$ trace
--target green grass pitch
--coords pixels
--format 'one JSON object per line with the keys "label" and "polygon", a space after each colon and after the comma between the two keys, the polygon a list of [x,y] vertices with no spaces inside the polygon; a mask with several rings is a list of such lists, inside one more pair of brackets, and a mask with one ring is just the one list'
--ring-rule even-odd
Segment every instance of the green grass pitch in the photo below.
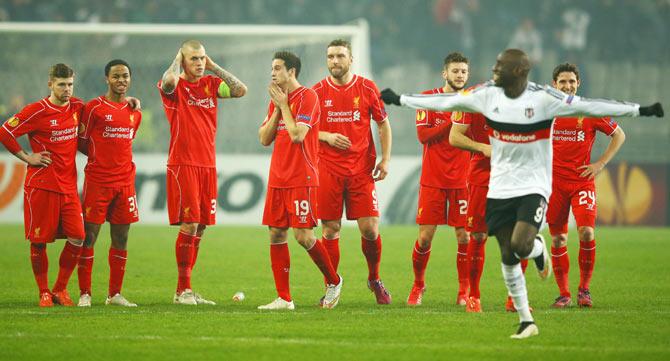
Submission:
{"label": "green grass pitch", "polygon": [[[86,309],[57,307],[40,310],[22,226],[1,226],[0,257],[2,292],[0,298],[0,348],[3,360],[169,360],[173,359],[216,360],[468,360],[670,360],[670,229],[598,228],[596,269],[591,288],[595,308],[554,310],[549,307],[558,292],[553,277],[545,282],[539,280],[531,263],[527,274],[529,294],[541,335],[520,342],[507,338],[516,330],[517,315],[504,312],[505,290],[501,275],[499,249],[493,238],[488,241],[486,266],[482,280],[483,314],[466,314],[463,308],[454,304],[456,295],[455,242],[453,231],[445,227],[437,232],[427,273],[427,290],[422,307],[410,308],[404,304],[412,283],[411,250],[417,234],[416,226],[382,227],[384,243],[381,274],[395,301],[389,306],[378,306],[365,284],[367,271],[356,228],[344,228],[341,241],[344,287],[340,304],[334,310],[323,310],[314,306],[323,293],[322,278],[304,250],[293,240],[290,244],[292,259],[291,280],[296,312],[259,312],[256,307],[273,299],[275,294],[270,267],[266,228],[215,226],[207,231],[193,277],[193,289],[218,302],[217,306],[180,306],[171,304],[177,275],[174,254],[175,228],[164,226],[134,226],[131,230],[124,296],[140,305],[135,310],[103,305],[108,279],[107,251],[109,244],[107,227],[101,232],[93,272],[93,307]],[[576,233],[571,232],[569,246],[571,261],[571,288],[576,295],[578,277]],[[54,282],[62,240],[49,246],[50,282]],[[76,303],[78,293],[76,270],[68,288]],[[244,291],[247,299],[237,304],[230,299],[236,291]]]}

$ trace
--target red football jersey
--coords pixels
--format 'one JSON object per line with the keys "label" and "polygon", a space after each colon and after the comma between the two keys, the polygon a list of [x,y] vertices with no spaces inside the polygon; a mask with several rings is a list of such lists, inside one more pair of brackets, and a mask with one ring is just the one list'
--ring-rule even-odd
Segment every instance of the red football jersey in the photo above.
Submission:
{"label": "red football jersey", "polygon": [[344,85],[336,85],[328,76],[312,87],[318,95],[321,106],[321,115],[320,130],[330,132],[339,133],[349,138],[352,144],[348,150],[340,150],[325,143],[320,146],[320,161],[330,170],[336,174],[345,177],[365,173],[371,173],[375,166],[376,154],[370,123],[371,119],[379,123],[388,117],[383,103],[380,99],[380,92],[374,82],[358,75],[354,75],[351,81]]}
{"label": "red football jersey", "polygon": [[553,176],[555,180],[566,182],[588,182],[592,181],[579,175],[584,171],[576,169],[580,166],[591,164],[591,151],[598,131],[610,136],[615,132],[618,127],[617,123],[612,119],[608,117],[600,118],[578,117],[558,117],[554,119],[553,132]]}
{"label": "red football jersey", "polygon": [[222,79],[207,74],[196,82],[192,83],[180,78],[174,91],[170,94],[164,93],[161,88],[161,81],[157,82],[163,103],[165,113],[170,125],[171,135],[167,165],[185,165],[203,167],[216,167],[215,141],[217,125],[218,89]]}
{"label": "red football jersey", "polygon": [[[449,189],[466,188],[466,174],[464,171],[468,165],[470,156],[469,152],[454,147],[450,145],[448,135],[452,126],[452,121],[460,121],[466,123],[470,122],[461,118],[470,118],[470,113],[456,112],[441,112],[421,110],[417,110],[416,115],[416,127],[431,127],[445,126],[449,128],[446,134],[440,140],[423,145],[422,170],[420,181],[420,185],[445,189]],[[442,87],[429,90],[425,90],[422,94],[434,94],[445,93]]]}
{"label": "red football jersey", "polygon": [[[303,124],[311,127],[302,143],[292,143],[281,114],[276,132],[270,167],[268,185],[274,188],[290,188],[308,186],[318,186],[318,160],[319,142],[318,137],[320,117],[320,112],[318,96],[313,90],[302,86],[289,94],[289,103],[296,125]],[[275,108],[274,104],[270,102],[266,120],[263,125],[269,120]]]}
{"label": "red football jersey", "polygon": [[[490,159],[479,152],[473,152],[471,155],[467,178],[467,183],[472,185],[488,187],[490,174]],[[488,133],[488,127],[486,124],[486,119],[481,113],[470,113],[468,117],[464,117],[458,120],[454,120],[454,123],[469,125],[468,134],[472,140],[481,143],[490,144]]]}
{"label": "red football jersey", "polygon": [[81,125],[80,138],[88,140],[88,161],[84,171],[88,181],[108,186],[123,186],[134,184],[135,176],[135,165],[132,160],[132,143],[141,121],[141,112],[133,110],[127,102],[115,103],[101,96],[85,104]]}
{"label": "red football jersey", "polygon": [[70,193],[77,192],[77,174],[75,161],[77,149],[77,138],[79,123],[84,103],[80,99],[72,97],[66,106],[57,106],[50,102],[47,97],[37,102],[28,105],[3,124],[3,129],[16,139],[27,133],[33,154],[48,150],[52,163],[46,167],[28,166],[24,186],[36,188],[62,193]]}

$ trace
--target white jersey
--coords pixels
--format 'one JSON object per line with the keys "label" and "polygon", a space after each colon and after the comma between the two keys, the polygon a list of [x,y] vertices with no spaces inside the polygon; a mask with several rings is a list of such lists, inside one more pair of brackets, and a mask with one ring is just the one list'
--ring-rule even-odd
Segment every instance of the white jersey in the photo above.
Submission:
{"label": "white jersey", "polygon": [[548,86],[542,86],[529,82],[525,90],[519,97],[512,99],[506,96],[503,89],[495,86],[489,81],[471,91],[430,95],[401,95],[400,104],[414,108],[442,111],[460,111],[481,113],[486,117],[492,151],[489,189],[487,197],[495,199],[505,199],[538,193],[548,199],[551,193],[552,169],[552,148],[551,139],[553,119],[560,116],[639,116],[639,104],[620,102],[608,100],[594,100],[566,94]]}

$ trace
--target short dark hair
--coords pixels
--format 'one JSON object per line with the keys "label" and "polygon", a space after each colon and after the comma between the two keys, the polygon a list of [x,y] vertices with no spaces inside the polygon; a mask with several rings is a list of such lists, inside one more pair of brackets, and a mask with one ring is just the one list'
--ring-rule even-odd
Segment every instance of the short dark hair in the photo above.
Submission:
{"label": "short dark hair", "polygon": [[74,72],[72,68],[71,68],[67,65],[62,63],[58,63],[50,67],[49,73],[49,77],[50,79],[59,78],[69,78],[74,76]]}
{"label": "short dark hair", "polygon": [[284,61],[285,66],[287,70],[295,69],[295,75],[297,79],[301,69],[301,61],[299,57],[295,54],[291,52],[287,51],[279,51],[274,54],[273,59],[279,59]]}
{"label": "short dark hair", "polygon": [[341,39],[336,39],[331,41],[328,45],[327,48],[334,47],[342,46],[347,48],[349,50],[350,56],[352,51],[351,44],[349,41],[339,38]]}
{"label": "short dark hair", "polygon": [[108,76],[110,71],[113,66],[120,65],[126,66],[128,69],[130,74],[132,75],[132,71],[128,63],[125,61],[121,59],[114,59],[107,63],[104,69],[105,75],[106,76]]}
{"label": "short dark hair", "polygon": [[444,68],[448,67],[449,64],[454,63],[464,63],[469,64],[469,60],[461,53],[459,52],[453,52],[449,54],[444,58]]}
{"label": "short dark hair", "polygon": [[567,72],[571,72],[575,74],[578,81],[580,79],[579,70],[577,65],[575,64],[569,63],[565,62],[567,63],[560,64],[553,69],[552,77],[555,82],[560,74],[560,73]]}

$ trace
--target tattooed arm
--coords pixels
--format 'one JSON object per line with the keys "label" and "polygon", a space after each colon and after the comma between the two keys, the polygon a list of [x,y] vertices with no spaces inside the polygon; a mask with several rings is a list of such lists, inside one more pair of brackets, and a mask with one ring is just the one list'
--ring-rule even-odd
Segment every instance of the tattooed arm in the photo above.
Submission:
{"label": "tattooed arm", "polygon": [[222,79],[227,86],[228,92],[224,90],[223,94],[219,93],[219,97],[229,97],[238,98],[243,96],[247,93],[247,88],[245,84],[232,74],[221,67],[217,64],[208,56],[206,56],[206,69],[214,73],[218,77]]}
{"label": "tattooed arm", "polygon": [[162,78],[161,87],[162,91],[167,94],[171,94],[176,87],[177,83],[179,79],[180,69],[183,57],[182,53],[180,48],[175,58],[169,67],[164,73]]}

